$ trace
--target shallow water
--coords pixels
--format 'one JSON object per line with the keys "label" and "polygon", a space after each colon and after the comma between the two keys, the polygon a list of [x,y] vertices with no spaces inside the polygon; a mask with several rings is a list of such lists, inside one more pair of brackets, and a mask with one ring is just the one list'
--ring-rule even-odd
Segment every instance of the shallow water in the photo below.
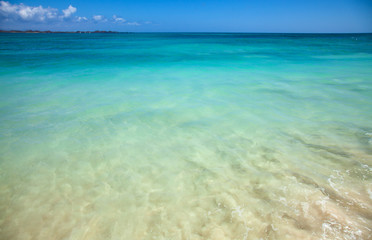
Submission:
{"label": "shallow water", "polygon": [[204,34],[180,34],[0,34],[0,239],[264,239],[372,239],[372,35]]}

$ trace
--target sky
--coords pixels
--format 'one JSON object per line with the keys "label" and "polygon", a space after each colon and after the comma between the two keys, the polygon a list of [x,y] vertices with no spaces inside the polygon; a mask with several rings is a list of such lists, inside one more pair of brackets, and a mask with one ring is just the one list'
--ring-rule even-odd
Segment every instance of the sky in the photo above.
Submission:
{"label": "sky", "polygon": [[68,0],[25,0],[21,1],[0,1],[0,30],[29,30],[76,31],[107,30],[129,32],[245,32],[318,33],[341,33],[372,32],[372,0],[135,0]]}

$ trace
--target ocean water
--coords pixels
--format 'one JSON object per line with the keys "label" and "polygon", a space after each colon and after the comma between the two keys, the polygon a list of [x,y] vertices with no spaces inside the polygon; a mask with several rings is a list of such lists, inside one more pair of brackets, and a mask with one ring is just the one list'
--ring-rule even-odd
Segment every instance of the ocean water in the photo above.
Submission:
{"label": "ocean water", "polygon": [[0,38],[0,239],[64,239],[110,240],[153,239],[372,239],[372,35],[222,34],[9,34],[1,33]]}

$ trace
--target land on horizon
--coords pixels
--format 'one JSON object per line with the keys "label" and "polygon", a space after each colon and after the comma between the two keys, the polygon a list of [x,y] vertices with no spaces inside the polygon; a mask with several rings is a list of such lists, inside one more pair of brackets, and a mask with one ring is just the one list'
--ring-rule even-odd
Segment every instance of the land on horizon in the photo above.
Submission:
{"label": "land on horizon", "polygon": [[217,33],[238,33],[243,34],[241,33],[248,34],[309,34],[326,35],[330,34],[331,35],[341,35],[346,34],[350,35],[359,34],[372,34],[372,32],[360,32],[356,33],[342,32],[334,33],[330,32],[328,33],[306,32],[300,32],[296,33],[288,32],[139,32],[117,31],[98,30],[90,31],[79,31],[81,30],[73,31],[63,31],[41,30],[0,30],[0,33],[212,33],[210,34]]}

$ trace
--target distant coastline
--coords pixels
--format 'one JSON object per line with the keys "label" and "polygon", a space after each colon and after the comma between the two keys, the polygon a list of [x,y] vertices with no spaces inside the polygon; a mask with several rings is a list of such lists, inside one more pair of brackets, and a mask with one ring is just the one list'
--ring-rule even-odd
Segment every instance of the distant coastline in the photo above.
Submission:
{"label": "distant coastline", "polygon": [[100,30],[92,31],[54,31],[46,30],[48,31],[32,30],[0,30],[0,33],[120,33],[116,31],[98,31]]}
{"label": "distant coastline", "polygon": [[91,31],[56,31],[44,30],[46,31],[38,30],[0,30],[0,33],[89,33],[87,34],[94,33],[115,33],[122,34],[145,33],[171,33],[194,34],[240,34],[263,35],[325,35],[331,36],[334,35],[368,35],[372,34],[372,32],[365,32],[345,33],[340,32],[330,33],[322,33],[301,32],[296,33],[286,32],[272,32],[274,33],[268,32],[132,32],[110,31],[103,31],[99,30]]}

